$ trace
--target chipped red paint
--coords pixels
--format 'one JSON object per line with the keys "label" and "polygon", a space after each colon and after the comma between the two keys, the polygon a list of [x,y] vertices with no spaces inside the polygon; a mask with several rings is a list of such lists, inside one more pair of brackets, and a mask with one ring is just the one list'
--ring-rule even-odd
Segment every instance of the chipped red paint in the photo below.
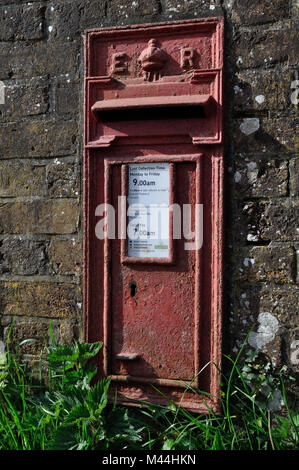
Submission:
{"label": "chipped red paint", "polygon": [[[112,376],[111,397],[117,388],[119,402],[127,404],[137,404],[138,400],[166,404],[170,400],[196,412],[219,411],[219,368],[221,364],[222,268],[223,172],[222,119],[222,70],[223,20],[219,18],[94,30],[86,32],[85,104],[85,149],[84,179],[85,249],[84,279],[85,330],[87,341],[104,340],[104,346],[99,361],[100,376]],[[200,250],[188,251],[184,249],[184,240],[170,240],[169,258],[128,258],[126,240],[98,240],[95,234],[96,217],[95,208],[104,201],[118,208],[118,197],[128,193],[128,164],[167,161],[170,165],[170,203],[187,204],[203,204],[203,246]],[[210,398],[186,389],[187,384],[210,394]],[[164,396],[155,391],[152,385],[160,389]],[[170,234],[172,234],[172,218],[170,214]]]}

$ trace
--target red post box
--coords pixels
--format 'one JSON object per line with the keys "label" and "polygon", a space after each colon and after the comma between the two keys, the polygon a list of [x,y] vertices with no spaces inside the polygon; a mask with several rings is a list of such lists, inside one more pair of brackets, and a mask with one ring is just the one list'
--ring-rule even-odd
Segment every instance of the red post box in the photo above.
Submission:
{"label": "red post box", "polygon": [[116,391],[120,403],[133,404],[143,401],[165,404],[172,401],[195,412],[219,409],[219,369],[221,362],[222,266],[222,186],[223,170],[222,113],[223,21],[220,17],[208,19],[90,30],[86,33],[85,92],[85,198],[84,202],[85,224],[85,266],[84,275],[85,329],[87,341],[103,340],[104,346],[98,362],[101,376],[112,376],[111,397]]}

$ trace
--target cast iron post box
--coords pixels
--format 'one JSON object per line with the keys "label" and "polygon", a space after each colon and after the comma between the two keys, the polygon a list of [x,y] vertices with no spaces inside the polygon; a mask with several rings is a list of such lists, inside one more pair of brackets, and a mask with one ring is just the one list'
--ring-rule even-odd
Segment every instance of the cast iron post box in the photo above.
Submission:
{"label": "cast iron post box", "polygon": [[104,344],[99,361],[100,375],[112,377],[111,398],[116,394],[120,403],[133,404],[143,401],[165,404],[170,400],[196,412],[219,409],[219,370],[221,359],[222,265],[222,179],[223,173],[222,110],[223,21],[220,17],[198,20],[109,28],[87,31],[85,54],[85,201],[85,268],[84,281],[86,341],[103,340]]}

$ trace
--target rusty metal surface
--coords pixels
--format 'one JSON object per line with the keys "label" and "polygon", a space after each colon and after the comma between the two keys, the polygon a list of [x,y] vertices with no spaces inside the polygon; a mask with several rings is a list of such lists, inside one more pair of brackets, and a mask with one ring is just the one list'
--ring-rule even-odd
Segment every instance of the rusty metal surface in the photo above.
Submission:
{"label": "rusty metal surface", "polygon": [[[195,376],[194,357],[194,337],[195,267],[195,251],[185,251],[183,246],[184,240],[176,240],[174,266],[140,265],[132,265],[120,264],[120,241],[115,239],[112,243],[111,307],[112,349],[112,359],[111,370],[113,374],[178,379],[190,380]],[[181,183],[176,188],[175,202],[195,204],[195,193],[196,168],[195,164],[176,164],[176,179]],[[139,359],[131,363],[115,361],[114,356],[123,352],[139,354]],[[113,201],[117,202],[117,190],[119,178],[116,166],[112,175]],[[136,294],[132,297],[130,285],[133,281],[136,285]]]}
{"label": "rusty metal surface", "polygon": [[[139,399],[164,404],[171,400],[193,411],[207,412],[205,402],[216,412],[219,408],[219,374],[214,364],[221,366],[222,258],[222,191],[223,168],[222,129],[222,62],[223,20],[216,18],[131,27],[103,29],[86,34],[85,107],[85,264],[84,289],[87,341],[104,340],[104,347],[99,358],[100,375],[110,375],[112,379],[111,397],[116,389],[120,402],[129,404]],[[184,249],[184,240],[171,240],[169,258],[131,258],[127,256],[127,240],[98,240],[94,234],[96,221],[94,212],[97,205],[106,202],[117,208],[118,195],[127,195],[127,164],[139,162],[166,162],[170,164],[170,203],[191,204],[194,224],[194,204],[204,204],[204,243],[200,250],[188,251]],[[208,399],[183,388],[189,384],[211,394]],[[151,111],[156,107],[163,109],[163,116],[151,115]],[[132,113],[136,109],[142,111],[137,121]],[[165,398],[153,389],[152,384],[160,388]],[[180,106],[188,118],[178,116]],[[172,220],[170,216],[170,236],[172,231]]]}
{"label": "rusty metal surface", "polygon": [[147,108],[184,106],[189,105],[191,106],[206,105],[208,101],[212,97],[209,95],[183,95],[179,96],[170,96],[148,97],[137,97],[117,99],[113,99],[97,101],[91,108],[93,112],[100,111],[116,111],[125,108],[128,112],[132,109],[139,108],[147,109]]}
{"label": "rusty metal surface", "polygon": [[[128,121],[119,123],[102,120],[99,112],[95,118],[90,115],[92,106],[101,106],[110,109],[118,99],[120,104],[125,100],[134,100],[136,106],[139,100],[153,98],[153,102],[160,97],[168,97],[170,102],[176,96],[179,104],[180,96],[192,96],[196,100],[198,96],[212,97],[221,108],[222,80],[222,20],[210,18],[202,22],[181,22],[179,29],[175,23],[152,25],[143,25],[139,27],[102,29],[98,31],[90,31],[87,36],[86,59],[86,88],[89,123],[86,129],[86,138],[88,143],[98,147],[107,145],[107,139],[120,139],[127,137],[154,135],[169,136],[189,135],[195,143],[221,143],[221,110],[208,114],[207,118],[199,121],[195,118],[178,121],[169,117],[167,126],[153,119],[146,128],[142,122],[131,122],[129,110],[127,116]],[[149,40],[159,44],[158,49],[163,49],[163,61],[159,61],[154,53],[150,68],[155,67],[150,71],[146,71],[143,59],[147,54]]]}

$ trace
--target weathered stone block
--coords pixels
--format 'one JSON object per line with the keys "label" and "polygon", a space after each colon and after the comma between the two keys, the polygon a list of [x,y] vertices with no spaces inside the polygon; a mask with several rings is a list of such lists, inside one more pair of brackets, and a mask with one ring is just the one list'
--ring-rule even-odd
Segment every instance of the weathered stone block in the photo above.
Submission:
{"label": "weathered stone block", "polygon": [[293,328],[298,326],[298,287],[294,285],[293,286],[277,287],[273,288],[269,285],[264,287],[261,291],[260,304],[260,309],[263,311],[271,311],[276,317],[283,327],[289,328]]}
{"label": "weathered stone block", "polygon": [[[41,352],[45,353],[47,347],[52,344],[52,339],[50,333],[50,326],[48,320],[42,319],[28,318],[25,322],[17,317],[12,326],[10,318],[5,316],[2,320],[3,330],[3,338],[6,344],[9,335],[9,347],[11,352],[15,352],[16,350],[23,355],[27,354],[34,355],[40,355]],[[70,344],[75,338],[75,330],[76,330],[74,321],[62,320],[53,319],[52,322],[52,332],[55,342],[61,344]]]}
{"label": "weathered stone block", "polygon": [[2,315],[34,317],[50,318],[64,318],[69,319],[80,318],[81,314],[81,288],[76,285],[68,283],[39,282],[1,282],[0,297],[0,306]]}
{"label": "weathered stone block", "polygon": [[166,8],[165,6],[166,13],[173,15],[181,14],[185,14],[198,16],[203,15],[201,16],[206,16],[207,14],[216,15],[220,10],[221,4],[221,0],[179,0],[181,1],[173,0],[166,0]]}
{"label": "weathered stone block", "polygon": [[[17,349],[20,354],[28,354],[37,355],[48,345],[49,341],[49,326],[41,322],[32,321],[28,322],[18,322],[14,324],[11,331],[9,343],[10,351],[15,353]],[[4,341],[6,342],[11,327],[7,325],[4,329]]]}
{"label": "weathered stone block", "polygon": [[45,114],[48,109],[48,87],[44,80],[39,80],[36,84],[32,84],[32,80],[29,85],[6,85],[5,90],[5,101],[4,105],[1,105],[1,113],[2,119],[9,118],[16,118],[25,116]]}
{"label": "weathered stone block", "polygon": [[257,159],[255,158],[249,159],[244,160],[235,163],[234,182],[236,192],[239,197],[269,197],[288,196],[288,162],[275,159],[276,160]]}
{"label": "weathered stone block", "polygon": [[22,162],[17,160],[6,161],[0,161],[0,197],[9,197],[32,196],[41,196],[45,194],[45,167],[26,162]]}
{"label": "weathered stone block", "polygon": [[290,161],[289,169],[290,171],[290,195],[296,197],[299,195],[299,173],[298,162],[298,158],[295,158]]}
{"label": "weathered stone block", "polygon": [[32,5],[28,4],[26,5],[14,5],[2,7],[0,9],[0,22],[1,26],[0,31],[0,41],[21,40],[31,40],[43,38],[43,28],[45,7],[41,4]]}
{"label": "weathered stone block", "polygon": [[103,21],[106,15],[106,2],[101,0],[86,0],[81,3],[81,8],[80,27],[81,31],[89,28],[93,28],[100,27],[100,25]]}
{"label": "weathered stone block", "polygon": [[0,128],[0,158],[9,158],[14,157],[18,158],[35,157],[43,157],[65,155],[70,155],[76,151],[77,137],[77,123],[73,121],[43,120],[45,121],[33,121],[3,124]]}
{"label": "weathered stone block", "polygon": [[51,264],[55,272],[61,274],[80,274],[82,267],[82,249],[81,242],[75,239],[69,240],[62,240],[55,238],[50,242],[49,252],[49,256]]}
{"label": "weathered stone block", "polygon": [[0,79],[36,77],[48,75],[53,76],[59,75],[74,74],[78,74],[79,40],[78,41],[44,42],[38,41],[25,44],[20,44],[0,43]]}
{"label": "weathered stone block", "polygon": [[25,239],[21,237],[10,237],[0,241],[0,273],[22,275],[32,275],[48,273],[49,269],[47,265],[46,247],[44,242],[35,240]]}
{"label": "weathered stone block", "polygon": [[299,205],[296,201],[288,201],[272,202],[274,203],[262,201],[249,202],[244,205],[243,210],[244,219],[247,226],[247,241],[255,242],[266,241],[291,241],[298,240],[299,236],[297,228],[297,224],[299,215],[298,211]]}
{"label": "weathered stone block", "polygon": [[45,357],[47,347],[52,344],[52,334],[56,343],[61,344],[71,344],[74,340],[77,334],[77,322],[75,319],[71,320],[63,319],[51,319],[51,331],[50,328],[50,323],[47,319],[41,318],[27,318],[25,323],[21,317],[14,317],[14,321],[13,325],[10,316],[3,316],[1,319],[1,325],[3,329],[3,339],[6,343],[9,339],[9,347],[11,352],[19,352],[23,357],[33,373],[38,377],[39,363],[35,364],[35,371],[30,366],[34,364],[28,364],[33,358],[29,359],[26,355],[34,356],[35,355]]}
{"label": "weathered stone block", "polygon": [[43,202],[39,201],[35,204],[35,214],[38,213],[38,220],[35,219],[33,226],[40,233],[54,233],[61,234],[74,233],[78,231],[80,208],[79,203],[75,200],[63,199],[65,200],[48,200]]}
{"label": "weathered stone block", "polygon": [[281,338],[284,334],[284,332],[296,328],[298,313],[297,315],[298,291],[295,285],[281,286],[273,286],[273,284],[263,284],[251,286],[235,283],[232,294],[232,301],[230,315],[232,347],[234,352],[238,352],[251,328],[250,345],[263,351],[270,358],[273,365],[276,366],[283,362],[281,354],[282,353]]}
{"label": "weathered stone block", "polygon": [[[77,37],[86,29],[100,27],[106,15],[106,2],[102,0],[71,0],[56,4],[53,7],[49,13],[48,21],[49,25],[48,30],[50,39],[53,40],[63,38],[69,40],[71,40]],[[130,7],[127,3],[127,7],[130,8]]]}
{"label": "weathered stone block", "polygon": [[57,3],[52,7],[51,12],[51,16],[53,16],[53,20],[49,17],[48,20],[49,25],[48,28],[49,36],[51,40],[56,39],[57,37],[65,39],[72,39],[79,35],[80,4],[80,1],[76,0],[66,1]]}
{"label": "weathered stone block", "polygon": [[250,282],[266,281],[278,283],[285,283],[294,282],[293,275],[295,263],[295,252],[293,248],[277,246],[273,247],[255,246],[257,247],[245,247],[240,250],[237,257],[238,261],[235,265],[235,269],[234,278],[237,279]]}
{"label": "weathered stone block", "polygon": [[234,92],[234,111],[237,112],[264,110],[282,110],[288,108],[290,105],[290,87],[292,80],[291,72],[286,71],[282,72],[272,71],[273,70],[263,71],[256,70],[254,71],[249,70],[245,71],[240,71],[235,79]]}
{"label": "weathered stone block", "polygon": [[35,233],[46,234],[71,234],[77,232],[79,221],[79,206],[76,200],[59,199],[61,200],[37,200],[25,202],[9,202],[0,204],[0,229],[2,233],[17,234]]}
{"label": "weathered stone block", "polygon": [[298,53],[299,49],[298,44],[298,35],[295,27],[294,29],[254,31],[248,31],[237,34],[235,38],[235,50],[236,64],[239,68],[264,67],[272,66],[277,63],[281,63],[288,62],[289,65],[296,65],[298,61]]}
{"label": "weathered stone block", "polygon": [[60,114],[77,114],[79,110],[79,85],[76,83],[70,83],[66,84],[58,84],[55,89],[55,107],[56,111]]}
{"label": "weathered stone block", "polygon": [[[61,344],[70,344],[75,339],[76,333],[76,329],[74,324],[68,321],[65,321],[60,323],[59,328],[58,342]],[[54,329],[54,333],[55,335],[55,331]]]}
{"label": "weathered stone block", "polygon": [[48,193],[50,197],[78,197],[80,190],[80,168],[78,162],[63,162],[57,158],[53,163],[47,165],[46,170],[46,177],[47,181]]}
{"label": "weathered stone block", "polygon": [[130,18],[134,17],[143,18],[154,16],[160,12],[160,4],[158,0],[154,0],[150,2],[143,0],[135,0],[129,3],[125,0],[110,0],[110,14],[116,21],[120,20],[125,21],[127,20],[130,21]]}
{"label": "weathered stone block", "polygon": [[[259,303],[261,293],[261,289],[258,285],[253,287],[243,286],[240,284],[234,284],[233,301],[230,314],[232,349],[236,354],[240,349],[247,337],[247,346],[259,350],[267,354],[267,349],[278,342],[280,343],[280,335],[281,331],[279,322],[275,314],[271,310],[264,310]],[[280,349],[269,357],[274,365],[280,363],[281,351]]]}
{"label": "weathered stone block", "polygon": [[292,18],[295,19],[299,19],[299,4],[298,0],[291,0],[291,8]]}
{"label": "weathered stone block", "polygon": [[258,24],[260,23],[265,24],[265,23],[287,17],[290,13],[289,6],[289,2],[284,0],[263,0],[263,3],[259,0],[236,0],[233,5],[232,16],[232,20],[237,23],[242,25],[251,24]]}
{"label": "weathered stone block", "polygon": [[253,118],[245,118],[237,120],[233,138],[234,144],[234,150],[239,152],[250,153],[260,152],[283,153],[293,152],[297,149],[298,145],[297,133],[298,119],[297,117],[269,118],[260,117],[260,118],[255,117]]}

